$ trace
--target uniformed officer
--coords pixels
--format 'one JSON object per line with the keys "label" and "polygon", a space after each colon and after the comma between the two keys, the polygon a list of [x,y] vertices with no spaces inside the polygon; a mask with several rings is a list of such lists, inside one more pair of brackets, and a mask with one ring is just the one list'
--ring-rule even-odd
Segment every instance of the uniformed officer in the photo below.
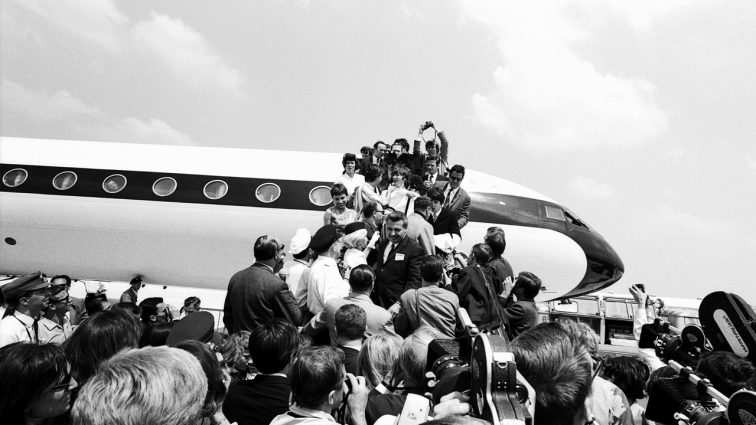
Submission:
{"label": "uniformed officer", "polygon": [[0,322],[0,347],[19,341],[38,343],[39,341],[37,321],[42,310],[48,305],[50,296],[50,285],[44,279],[41,272],[22,276],[7,284],[2,289],[2,293],[9,307],[4,318]]}

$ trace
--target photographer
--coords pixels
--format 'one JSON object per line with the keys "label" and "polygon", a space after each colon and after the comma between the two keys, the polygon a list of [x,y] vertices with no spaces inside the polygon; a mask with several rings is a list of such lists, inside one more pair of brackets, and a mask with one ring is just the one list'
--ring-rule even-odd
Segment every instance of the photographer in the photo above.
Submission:
{"label": "photographer", "polygon": [[[448,168],[448,155],[449,143],[443,131],[439,131],[431,121],[427,121],[420,125],[417,137],[414,142],[413,154],[414,160],[414,164],[413,171],[417,174],[422,174],[426,169],[426,162],[428,157],[438,157],[437,170],[439,175],[446,176]],[[428,129],[433,129],[433,137],[427,140],[424,134]],[[421,139],[425,142],[425,147],[426,153],[424,154],[420,151]]]}
{"label": "photographer", "polygon": [[364,377],[356,377],[351,374],[345,374],[343,363],[338,353],[334,348],[326,346],[314,346],[302,350],[292,367],[290,374],[290,380],[294,404],[290,407],[288,412],[277,416],[272,420],[271,425],[324,424],[332,424],[337,423],[333,415],[338,407],[346,400],[352,425],[366,425],[365,412],[368,392]]}

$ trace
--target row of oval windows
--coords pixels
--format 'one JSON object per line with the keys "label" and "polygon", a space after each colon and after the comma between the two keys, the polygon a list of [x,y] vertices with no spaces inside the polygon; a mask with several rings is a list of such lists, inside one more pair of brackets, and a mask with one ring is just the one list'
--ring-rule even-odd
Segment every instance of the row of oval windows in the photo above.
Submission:
{"label": "row of oval windows", "polygon": [[[281,188],[276,183],[263,183],[256,188],[255,195],[258,200],[265,203],[271,203],[277,200],[281,194]],[[223,198],[228,193],[228,184],[221,180],[213,180],[204,185],[203,192],[208,199],[215,200]],[[161,197],[166,197],[174,193],[178,185],[175,179],[171,177],[161,177],[154,182],[152,188],[154,194]],[[310,202],[318,206],[326,206],[332,202],[329,186],[317,186],[308,193]],[[126,177],[121,174],[113,174],[104,179],[102,187],[105,192],[112,194],[117,193],[124,189],[127,183]],[[73,171],[64,171],[55,176],[52,183],[54,188],[61,191],[69,189],[75,185],[78,177]],[[5,185],[12,188],[19,186],[25,182],[28,176],[27,170],[16,168],[5,173],[2,180]]]}

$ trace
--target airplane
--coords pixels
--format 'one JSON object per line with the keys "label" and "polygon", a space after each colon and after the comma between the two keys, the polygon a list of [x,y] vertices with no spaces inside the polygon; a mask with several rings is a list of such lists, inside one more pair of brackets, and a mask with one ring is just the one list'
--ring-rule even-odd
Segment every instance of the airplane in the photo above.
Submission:
{"label": "airplane", "polygon": [[[341,155],[329,153],[62,140],[0,137],[0,274],[15,275],[41,270],[54,274],[67,274],[75,278],[126,282],[136,275],[165,287],[225,291],[231,274],[253,263],[252,244],[259,235],[276,235],[285,243],[302,226],[313,232],[322,225],[323,212],[331,203],[329,187],[341,171]],[[481,242],[488,226],[501,226],[507,234],[506,257],[517,271],[531,271],[541,278],[545,287],[539,299],[558,299],[585,295],[609,287],[623,276],[624,263],[604,238],[568,208],[533,190],[501,178],[468,169],[462,186],[472,198],[469,224],[463,228],[460,251],[468,253],[473,244]]]}

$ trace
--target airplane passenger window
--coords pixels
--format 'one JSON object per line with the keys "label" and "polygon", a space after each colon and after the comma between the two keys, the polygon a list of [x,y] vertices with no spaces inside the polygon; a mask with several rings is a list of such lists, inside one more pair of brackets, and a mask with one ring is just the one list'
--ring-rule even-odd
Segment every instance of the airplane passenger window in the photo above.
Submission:
{"label": "airplane passenger window", "polygon": [[126,177],[120,174],[114,174],[107,177],[103,182],[102,186],[104,191],[112,194],[120,192],[126,185],[127,181]]}
{"label": "airplane passenger window", "polygon": [[176,190],[177,184],[176,180],[170,177],[163,177],[155,181],[153,185],[153,192],[158,196],[164,197],[172,194]]}
{"label": "airplane passenger window", "polygon": [[319,206],[324,206],[328,205],[332,202],[332,198],[330,192],[330,187],[324,186],[317,186],[310,191],[309,195],[309,199],[312,204]]}
{"label": "airplane passenger window", "polygon": [[561,209],[560,209],[556,207],[546,205],[545,207],[546,217],[550,219],[560,220],[561,221],[565,221],[565,217]]}
{"label": "airplane passenger window", "polygon": [[61,190],[65,190],[69,189],[75,185],[77,180],[77,175],[73,172],[69,171],[65,171],[56,175],[53,180],[53,185],[56,189]]}
{"label": "airplane passenger window", "polygon": [[228,190],[228,186],[226,182],[219,180],[213,180],[206,184],[203,190],[204,195],[211,200],[215,200],[223,198],[227,194]]}
{"label": "airplane passenger window", "polygon": [[270,203],[276,201],[280,197],[281,191],[280,187],[278,185],[271,183],[264,183],[257,187],[255,194],[256,198],[260,201],[266,203]]}
{"label": "airplane passenger window", "polygon": [[24,183],[28,176],[28,174],[26,170],[18,168],[7,171],[3,177],[3,182],[6,186],[11,187],[15,187],[19,186]]}

